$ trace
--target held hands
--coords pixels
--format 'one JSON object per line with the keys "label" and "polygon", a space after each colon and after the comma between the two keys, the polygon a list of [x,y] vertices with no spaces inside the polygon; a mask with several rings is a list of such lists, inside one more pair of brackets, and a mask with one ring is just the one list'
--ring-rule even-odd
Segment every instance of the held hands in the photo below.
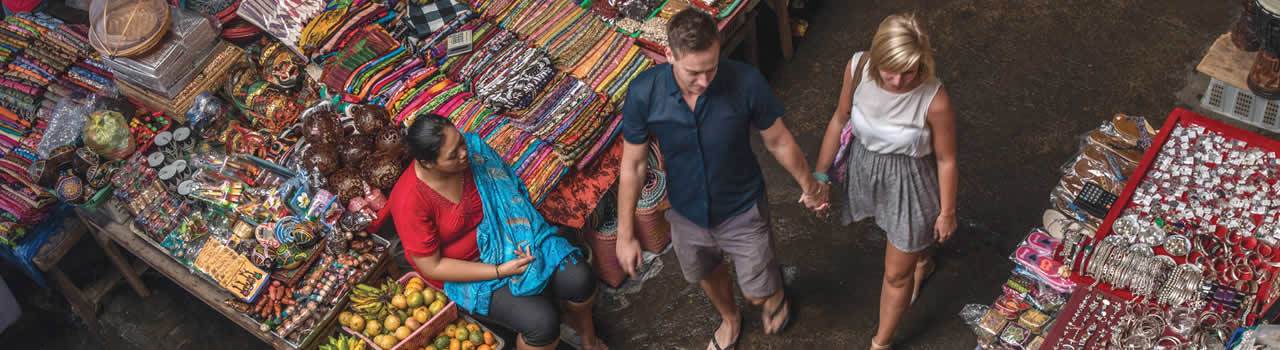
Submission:
{"label": "held hands", "polygon": [[804,204],[806,208],[814,212],[817,216],[825,218],[828,214],[830,206],[829,198],[830,194],[830,183],[822,182],[816,180],[811,182],[804,191],[799,201],[800,203]]}
{"label": "held hands", "polygon": [[529,247],[525,246],[526,247],[518,247],[515,251],[517,256],[516,258],[503,263],[497,266],[497,270],[500,278],[502,277],[518,275],[524,273],[527,268],[527,265],[535,259]]}

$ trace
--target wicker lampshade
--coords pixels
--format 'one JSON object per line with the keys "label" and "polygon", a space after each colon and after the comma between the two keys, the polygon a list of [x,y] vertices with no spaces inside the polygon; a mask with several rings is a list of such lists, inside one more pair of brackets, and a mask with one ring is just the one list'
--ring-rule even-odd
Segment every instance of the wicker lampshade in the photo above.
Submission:
{"label": "wicker lampshade", "polygon": [[89,32],[90,42],[98,52],[110,56],[133,56],[141,54],[158,44],[168,31],[171,14],[169,6],[162,0],[94,0],[90,8],[91,29]]}

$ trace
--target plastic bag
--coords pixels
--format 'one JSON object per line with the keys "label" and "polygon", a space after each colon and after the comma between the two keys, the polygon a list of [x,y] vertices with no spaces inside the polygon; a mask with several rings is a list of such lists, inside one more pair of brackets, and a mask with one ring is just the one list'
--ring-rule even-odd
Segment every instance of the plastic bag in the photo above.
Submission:
{"label": "plastic bag", "polygon": [[86,147],[103,157],[112,160],[124,159],[134,152],[135,146],[127,118],[118,112],[107,110],[98,110],[89,115],[88,121],[84,123],[83,134]]}
{"label": "plastic bag", "polygon": [[94,110],[97,103],[97,96],[92,94],[86,95],[78,93],[58,101],[43,137],[37,147],[37,155],[42,159],[48,158],[50,153],[53,149],[67,145],[75,144],[81,138],[81,132],[89,114]]}
{"label": "plastic bag", "polygon": [[1082,136],[1078,153],[1071,161],[1062,166],[1063,177],[1051,193],[1050,200],[1053,206],[1061,212],[1071,214],[1078,219],[1086,220],[1095,226],[1100,224],[1101,218],[1095,218],[1075,209],[1072,203],[1086,183],[1094,183],[1111,193],[1119,195],[1128,179],[1137,167],[1144,152],[1154,138],[1155,132],[1143,117],[1118,114],[1099,127]]}

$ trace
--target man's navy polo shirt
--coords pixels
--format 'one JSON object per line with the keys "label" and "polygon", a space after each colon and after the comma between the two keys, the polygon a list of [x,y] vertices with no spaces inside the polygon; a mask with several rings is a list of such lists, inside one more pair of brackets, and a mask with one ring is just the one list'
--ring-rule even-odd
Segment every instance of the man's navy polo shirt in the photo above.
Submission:
{"label": "man's navy polo shirt", "polygon": [[721,60],[716,75],[705,93],[697,99],[696,108],[691,110],[683,98],[670,64],[659,65],[640,74],[630,85],[623,111],[622,131],[625,141],[632,144],[644,143],[650,135],[658,143],[666,164],[668,197],[673,208],[684,217],[705,228],[714,228],[726,220],[751,208],[765,193],[762,173],[750,143],[750,132],[770,128],[785,111],[758,70],[747,64],[730,60]]}

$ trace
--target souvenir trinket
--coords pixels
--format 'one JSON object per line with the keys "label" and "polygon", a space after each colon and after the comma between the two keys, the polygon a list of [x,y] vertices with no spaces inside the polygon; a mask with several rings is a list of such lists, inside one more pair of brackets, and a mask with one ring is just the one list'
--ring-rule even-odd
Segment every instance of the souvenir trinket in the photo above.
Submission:
{"label": "souvenir trinket", "polygon": [[376,135],[382,131],[390,122],[390,118],[385,109],[381,107],[373,105],[353,105],[348,107],[347,114],[353,119],[356,129],[360,134],[371,135]]}

